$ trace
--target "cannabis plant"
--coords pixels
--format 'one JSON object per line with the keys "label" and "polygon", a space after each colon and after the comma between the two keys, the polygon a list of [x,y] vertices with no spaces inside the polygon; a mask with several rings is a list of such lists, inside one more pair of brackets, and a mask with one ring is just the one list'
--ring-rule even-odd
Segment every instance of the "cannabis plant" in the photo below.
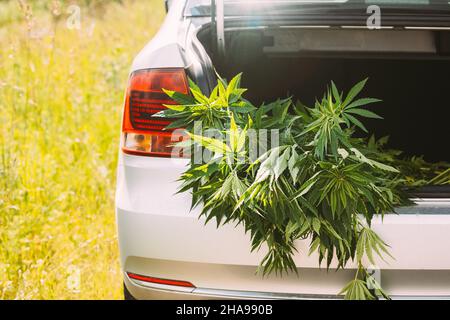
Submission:
{"label": "cannabis plant", "polygon": [[[240,224],[251,236],[251,250],[264,248],[267,252],[258,269],[263,275],[271,273],[298,272],[293,257],[296,251],[296,241],[303,238],[310,241],[310,253],[318,252],[320,266],[323,261],[328,269],[335,259],[337,269],[344,268],[351,260],[358,266],[355,278],[341,292],[347,299],[374,299],[379,296],[388,297],[380,287],[369,289],[368,276],[362,260],[375,264],[375,256],[385,258],[390,256],[386,244],[371,228],[372,217],[394,211],[394,206],[409,203],[401,188],[404,179],[386,158],[393,155],[383,154],[382,143],[369,139],[355,138],[354,129],[366,131],[362,118],[381,118],[366,107],[380,101],[372,98],[356,99],[367,80],[360,81],[345,96],[332,81],[325,95],[310,108],[289,98],[256,107],[242,97],[246,90],[240,87],[241,75],[237,75],[228,83],[219,77],[218,84],[207,96],[191,81],[189,96],[170,91],[165,92],[179,104],[170,106],[158,116],[174,119],[171,128],[184,127],[191,140],[181,145],[190,150],[192,159],[190,166],[181,176],[182,186],[179,192],[192,192],[193,206],[201,205],[201,214],[207,222],[214,220],[218,226],[228,223]],[[269,146],[265,137],[274,132],[278,142]],[[205,158],[205,150],[211,155]],[[201,162],[196,157],[200,152]]]}

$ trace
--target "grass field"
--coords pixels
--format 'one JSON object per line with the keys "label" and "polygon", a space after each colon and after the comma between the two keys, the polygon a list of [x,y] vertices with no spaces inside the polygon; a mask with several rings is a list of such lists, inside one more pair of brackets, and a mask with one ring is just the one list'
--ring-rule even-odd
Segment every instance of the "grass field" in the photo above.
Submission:
{"label": "grass field", "polygon": [[[133,57],[157,30],[164,16],[163,0],[107,1],[44,1],[0,0],[0,290],[0,299],[122,299],[122,280],[119,267],[114,208],[114,184],[121,111],[128,70]],[[72,14],[67,12],[69,3],[78,3],[81,8],[79,30]]]}

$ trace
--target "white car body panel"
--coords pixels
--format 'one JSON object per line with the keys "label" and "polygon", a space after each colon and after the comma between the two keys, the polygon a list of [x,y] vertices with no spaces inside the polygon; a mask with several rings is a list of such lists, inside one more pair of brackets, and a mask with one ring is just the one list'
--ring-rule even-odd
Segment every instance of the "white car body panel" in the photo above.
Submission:
{"label": "white car body panel", "polygon": [[174,68],[176,67],[183,68],[187,67],[184,57],[182,53],[183,49],[183,45],[179,40],[179,34],[180,24],[183,23],[180,19],[182,11],[184,7],[184,1],[175,1],[167,15],[165,20],[157,33],[153,38],[140,52],[135,58],[132,64],[131,70],[133,71],[142,69],[157,68]]}
{"label": "white car body panel", "polygon": [[[120,248],[134,256],[151,257],[156,259],[206,263],[249,265],[256,266],[265,253],[264,248],[257,252],[250,253],[249,235],[245,234],[241,226],[236,227],[231,223],[217,228],[214,220],[204,225],[204,219],[198,218],[199,208],[190,211],[191,199],[188,193],[177,194],[179,184],[177,180],[187,167],[188,160],[180,159],[148,158],[124,155],[119,170],[117,194],[121,195],[116,204],[118,212],[119,235],[122,239]],[[379,260],[377,264],[381,269],[417,269],[428,270],[443,269],[450,270],[450,254],[442,254],[450,249],[450,202],[446,200],[436,201],[420,203],[415,210],[436,206],[447,208],[447,214],[387,214],[383,220],[378,216],[373,222],[373,229],[392,247],[391,251],[395,259]],[[304,268],[318,268],[318,255],[307,256],[309,241],[298,241],[299,253],[295,256],[296,266]],[[157,246],[149,245],[153,243],[161,243]],[[130,233],[134,237],[127,237]],[[403,208],[402,213],[408,209]]]}

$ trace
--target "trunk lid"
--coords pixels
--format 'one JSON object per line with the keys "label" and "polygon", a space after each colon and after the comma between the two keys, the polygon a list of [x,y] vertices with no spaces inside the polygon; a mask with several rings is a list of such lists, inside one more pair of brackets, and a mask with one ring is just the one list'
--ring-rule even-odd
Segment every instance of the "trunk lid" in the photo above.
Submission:
{"label": "trunk lid", "polygon": [[389,26],[450,27],[450,4],[443,0],[304,0],[189,0],[185,10],[185,16],[195,17],[204,16],[212,16],[212,21],[225,19],[236,22],[237,20],[250,22],[253,27],[264,24],[268,22],[277,23],[301,22],[310,24],[345,25],[357,25],[366,26],[368,18],[375,13],[373,5],[378,7],[382,16],[382,25]]}
{"label": "trunk lid", "polygon": [[[209,30],[211,37],[213,51],[220,56],[225,56],[226,46],[225,30],[235,29],[277,27],[303,27],[354,28],[410,30],[450,30],[450,4],[443,0],[257,0],[189,0],[185,9],[185,16],[194,17],[211,17],[211,22]],[[448,51],[448,41],[439,41],[441,47]]]}

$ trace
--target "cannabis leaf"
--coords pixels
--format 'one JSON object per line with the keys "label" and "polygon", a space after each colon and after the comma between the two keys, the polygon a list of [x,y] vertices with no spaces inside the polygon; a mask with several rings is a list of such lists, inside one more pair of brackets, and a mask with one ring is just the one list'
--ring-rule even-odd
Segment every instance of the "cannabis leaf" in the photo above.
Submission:
{"label": "cannabis leaf", "polygon": [[[298,271],[293,257],[296,252],[295,240],[310,239],[310,254],[317,251],[320,265],[324,260],[328,269],[333,261],[337,261],[337,268],[344,268],[351,259],[359,265],[355,278],[341,292],[347,299],[375,299],[377,294],[387,297],[380,287],[376,294],[369,290],[362,261],[365,256],[373,264],[376,255],[382,258],[390,256],[386,243],[369,227],[374,215],[391,212],[395,206],[405,204],[406,200],[400,188],[402,179],[397,169],[392,165],[395,154],[383,152],[384,140],[353,138],[355,127],[367,131],[360,118],[382,119],[377,114],[367,109],[366,105],[381,101],[373,98],[356,98],[363,89],[367,79],[356,84],[346,95],[338,90],[334,82],[320,101],[316,101],[312,108],[293,102],[291,98],[277,100],[256,108],[243,97],[246,90],[240,87],[241,74],[228,81],[219,77],[216,86],[209,95],[205,95],[195,83],[190,82],[190,96],[182,95],[169,91],[165,92],[180,105],[170,106],[161,115],[177,120],[171,125],[182,125],[188,131],[192,141],[192,149],[196,146],[213,152],[217,155],[201,164],[192,162],[189,168],[181,176],[182,185],[179,192],[192,192],[192,206],[202,205],[201,215],[207,222],[215,220],[218,226],[231,222],[242,225],[251,237],[251,250],[267,250],[258,269],[263,275]],[[196,121],[201,121],[204,130],[217,129],[227,137],[229,142],[195,133],[194,128]],[[279,145],[269,147],[264,142],[264,137],[270,129],[279,133]],[[261,153],[254,159],[250,151],[255,147]],[[253,130],[261,130],[256,135]]]}
{"label": "cannabis leaf", "polygon": [[342,289],[342,291],[338,294],[343,294],[345,295],[345,299],[350,300],[374,300],[375,298],[369,290],[365,281],[359,279],[355,279],[351,281]]}

